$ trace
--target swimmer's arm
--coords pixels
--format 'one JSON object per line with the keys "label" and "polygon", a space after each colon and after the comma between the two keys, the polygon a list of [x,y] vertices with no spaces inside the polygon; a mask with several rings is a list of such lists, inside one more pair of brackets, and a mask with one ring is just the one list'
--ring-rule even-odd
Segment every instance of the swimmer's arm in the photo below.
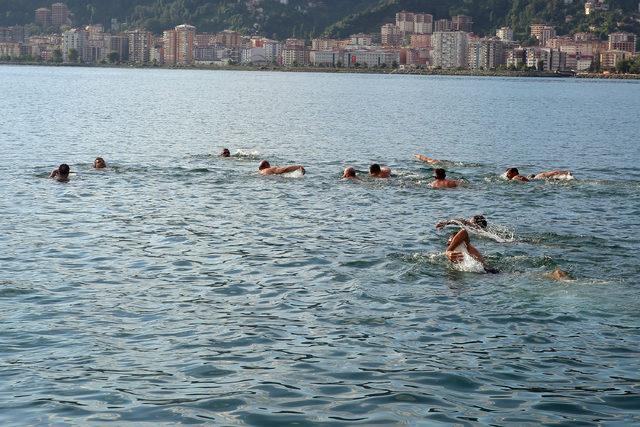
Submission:
{"label": "swimmer's arm", "polygon": [[515,180],[522,182],[528,182],[531,180],[523,176],[519,175],[515,177],[512,179]]}
{"label": "swimmer's arm", "polygon": [[414,154],[415,158],[419,160],[430,164],[437,163],[439,162],[435,159],[430,158],[426,156],[419,154]]}
{"label": "swimmer's arm", "polygon": [[467,242],[466,246],[468,251],[470,255],[478,261],[484,266],[486,265],[483,257],[479,251],[472,245],[468,242]]}
{"label": "swimmer's arm", "polygon": [[447,226],[454,225],[458,226],[460,225],[469,226],[473,226],[473,224],[467,220],[462,218],[457,218],[459,219],[452,219],[438,222],[435,227],[437,228],[435,229],[441,229]]}
{"label": "swimmer's arm", "polygon": [[445,254],[451,262],[457,263],[463,261],[463,254],[454,250],[462,244],[469,244],[469,239],[468,232],[463,229],[458,232],[453,238],[451,242],[447,248]]}
{"label": "swimmer's arm", "polygon": [[571,173],[570,171],[562,170],[557,170],[553,171],[543,172],[536,175],[534,179],[544,179],[553,177],[559,175],[566,175]]}
{"label": "swimmer's arm", "polygon": [[59,171],[58,169],[54,169],[49,176],[49,178],[54,178],[59,175]]}
{"label": "swimmer's arm", "polygon": [[274,168],[274,173],[279,174],[289,173],[294,171],[301,170],[304,174],[305,170],[304,167],[300,165],[291,165],[293,166],[278,167]]}

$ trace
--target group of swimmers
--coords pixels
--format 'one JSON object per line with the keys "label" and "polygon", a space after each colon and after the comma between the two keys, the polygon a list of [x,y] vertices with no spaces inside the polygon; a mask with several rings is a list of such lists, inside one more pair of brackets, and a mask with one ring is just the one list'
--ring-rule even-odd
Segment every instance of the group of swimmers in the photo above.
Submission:
{"label": "group of swimmers", "polygon": [[[486,229],[488,225],[486,218],[482,215],[477,215],[469,219],[455,219],[438,222],[435,228],[439,230],[451,225],[460,227],[460,230],[448,239],[445,254],[452,264],[459,264],[471,260],[477,263],[485,272],[494,274],[500,271],[489,266],[480,252],[470,242],[469,231]],[[572,172],[559,170],[540,173],[526,177],[519,174],[518,168],[508,168],[504,175],[507,180],[522,182],[533,180],[564,179],[573,179]],[[263,160],[259,163],[258,170],[261,175],[280,175],[299,171],[304,175],[306,171],[302,165],[272,166],[267,160]],[[430,188],[439,189],[454,188],[461,185],[463,181],[447,179],[445,169],[438,167],[434,168],[434,181],[429,184]],[[369,168],[369,176],[373,178],[391,178],[391,168],[373,164]],[[49,177],[61,182],[69,181],[70,167],[66,164],[62,164],[52,172]],[[416,153],[415,158],[432,166],[438,166],[448,162],[430,158]],[[556,280],[564,280],[570,277],[566,272],[556,269],[546,277]],[[342,178],[350,180],[359,179],[355,168],[350,166],[344,170]],[[106,161],[101,157],[97,157],[92,164],[94,169],[103,169],[107,167]],[[224,148],[219,157],[232,157],[228,148]]]}
{"label": "group of swimmers", "polygon": [[[60,182],[69,182],[70,168],[68,164],[63,163],[59,165],[59,167],[55,169],[50,173],[49,178],[52,178]],[[92,166],[96,169],[103,169],[107,167],[105,160],[101,157],[96,157]]]}

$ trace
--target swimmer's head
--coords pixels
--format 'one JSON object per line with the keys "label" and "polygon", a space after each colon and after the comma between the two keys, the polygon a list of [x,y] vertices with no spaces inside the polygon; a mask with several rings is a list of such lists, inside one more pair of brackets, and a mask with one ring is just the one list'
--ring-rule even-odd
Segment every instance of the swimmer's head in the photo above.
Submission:
{"label": "swimmer's head", "polygon": [[446,172],[445,170],[441,168],[438,168],[434,170],[435,175],[435,179],[439,180],[443,180],[446,179]]}
{"label": "swimmer's head", "polygon": [[223,148],[223,149],[220,155],[222,157],[230,157],[230,152],[228,148]]}
{"label": "swimmer's head", "polygon": [[372,175],[376,175],[381,173],[381,168],[379,164],[372,164],[369,169],[370,174]]}
{"label": "swimmer's head", "polygon": [[486,218],[482,215],[476,215],[472,218],[472,222],[478,226],[483,229],[486,229],[488,225]]}
{"label": "swimmer's head", "polygon": [[355,178],[356,176],[356,171],[353,167],[349,167],[345,169],[343,175],[344,178]]}
{"label": "swimmer's head", "polygon": [[259,170],[267,169],[271,167],[269,162],[265,160],[262,160],[259,165]]}
{"label": "swimmer's head", "polygon": [[70,168],[68,164],[61,164],[58,168],[58,174],[63,177],[67,177],[68,176],[70,172]]}
{"label": "swimmer's head", "polygon": [[105,160],[101,157],[96,157],[96,160],[95,158],[93,167],[97,169],[106,168],[106,164]]}
{"label": "swimmer's head", "polygon": [[509,168],[508,170],[507,168],[506,175],[507,179],[511,179],[519,175],[519,170],[516,168]]}

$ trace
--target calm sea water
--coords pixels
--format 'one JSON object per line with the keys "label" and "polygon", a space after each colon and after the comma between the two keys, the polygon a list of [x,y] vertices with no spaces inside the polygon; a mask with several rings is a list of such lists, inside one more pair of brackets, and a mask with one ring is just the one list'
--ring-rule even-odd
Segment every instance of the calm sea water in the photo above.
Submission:
{"label": "calm sea water", "polygon": [[[640,425],[640,298],[638,252],[640,248],[640,82],[108,69],[0,67],[0,210],[0,421],[1,425],[47,424],[67,425],[206,423],[216,425],[534,425]],[[442,255],[450,231],[435,231],[436,220],[484,213],[506,242],[472,234],[473,242],[502,273],[493,275],[456,271]],[[450,160],[448,174],[470,181],[466,188],[448,191],[429,190],[431,169],[413,159],[414,152]],[[527,174],[561,167],[574,170],[575,182],[518,184],[498,178],[511,165]],[[350,164],[364,172],[372,161],[391,166],[396,176],[388,181],[340,182],[341,169]],[[305,178],[261,177],[255,171],[262,157],[274,164],[301,163],[308,169]],[[50,170],[65,161],[75,174],[67,185],[45,179]],[[544,276],[558,266],[576,279],[558,283]],[[91,170],[92,160],[103,155],[111,167],[105,171]],[[229,160],[216,157],[223,146],[238,154]]]}

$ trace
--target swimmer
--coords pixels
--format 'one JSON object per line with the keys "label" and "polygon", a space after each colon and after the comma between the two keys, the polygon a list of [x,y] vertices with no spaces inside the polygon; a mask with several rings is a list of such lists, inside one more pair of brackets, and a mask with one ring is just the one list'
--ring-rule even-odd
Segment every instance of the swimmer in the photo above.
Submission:
{"label": "swimmer", "polygon": [[443,163],[443,161],[431,158],[428,157],[420,154],[415,154],[414,157],[419,160],[426,163],[433,165]]}
{"label": "swimmer", "polygon": [[441,221],[436,224],[436,229],[440,230],[449,225],[462,226],[472,229],[479,230],[483,230],[487,228],[488,224],[486,218],[482,215],[476,215],[468,220],[463,218],[446,220],[447,221]]}
{"label": "swimmer", "polygon": [[516,168],[508,168],[505,174],[505,177],[509,180],[517,181],[522,182],[529,182],[530,180],[524,176],[520,175],[519,170]]}
{"label": "swimmer", "polygon": [[342,178],[343,179],[358,179],[355,168],[351,167],[347,167],[344,171]]}
{"label": "swimmer", "polygon": [[388,167],[382,167],[378,164],[372,164],[369,169],[369,175],[376,178],[389,178],[391,174],[391,169]]}
{"label": "swimmer", "polygon": [[506,171],[505,175],[508,180],[514,180],[522,182],[528,182],[531,180],[569,180],[574,179],[571,171],[565,170],[558,170],[543,172],[537,174],[533,174],[528,177],[521,175],[520,174],[517,168],[510,168]]}
{"label": "swimmer", "polygon": [[430,187],[435,189],[446,188],[454,188],[459,186],[461,182],[454,180],[446,179],[446,170],[439,168],[435,170],[435,177],[434,175],[435,180],[429,184]]}
{"label": "swimmer", "polygon": [[49,177],[55,179],[60,182],[68,182],[69,180],[70,167],[66,164],[61,164],[58,168],[52,171]]}
{"label": "swimmer", "polygon": [[447,248],[445,254],[452,263],[457,264],[464,262],[466,255],[470,256],[481,265],[485,272],[493,274],[499,273],[499,271],[486,265],[486,263],[483,257],[480,253],[470,242],[469,236],[467,231],[463,229],[448,239]]}
{"label": "swimmer", "polygon": [[549,273],[545,274],[545,277],[551,280],[560,281],[570,281],[575,279],[568,273],[564,271],[557,267],[554,271]]}
{"label": "swimmer", "polygon": [[101,169],[106,168],[106,164],[105,160],[101,157],[96,157],[95,161],[94,159],[93,167],[96,169]]}
{"label": "swimmer", "polygon": [[231,156],[230,152],[228,148],[223,148],[223,149],[219,156],[222,157],[229,157]]}
{"label": "swimmer", "polygon": [[298,165],[294,165],[282,167],[272,167],[268,161],[264,160],[260,162],[259,169],[261,175],[277,175],[284,174],[296,171],[301,171],[304,176],[305,172],[304,166]]}
{"label": "swimmer", "polygon": [[530,175],[529,179],[538,180],[547,180],[545,179],[554,180],[554,179],[567,180],[574,179],[572,172],[567,170],[554,170],[556,171],[551,171],[539,173],[535,175]]}

